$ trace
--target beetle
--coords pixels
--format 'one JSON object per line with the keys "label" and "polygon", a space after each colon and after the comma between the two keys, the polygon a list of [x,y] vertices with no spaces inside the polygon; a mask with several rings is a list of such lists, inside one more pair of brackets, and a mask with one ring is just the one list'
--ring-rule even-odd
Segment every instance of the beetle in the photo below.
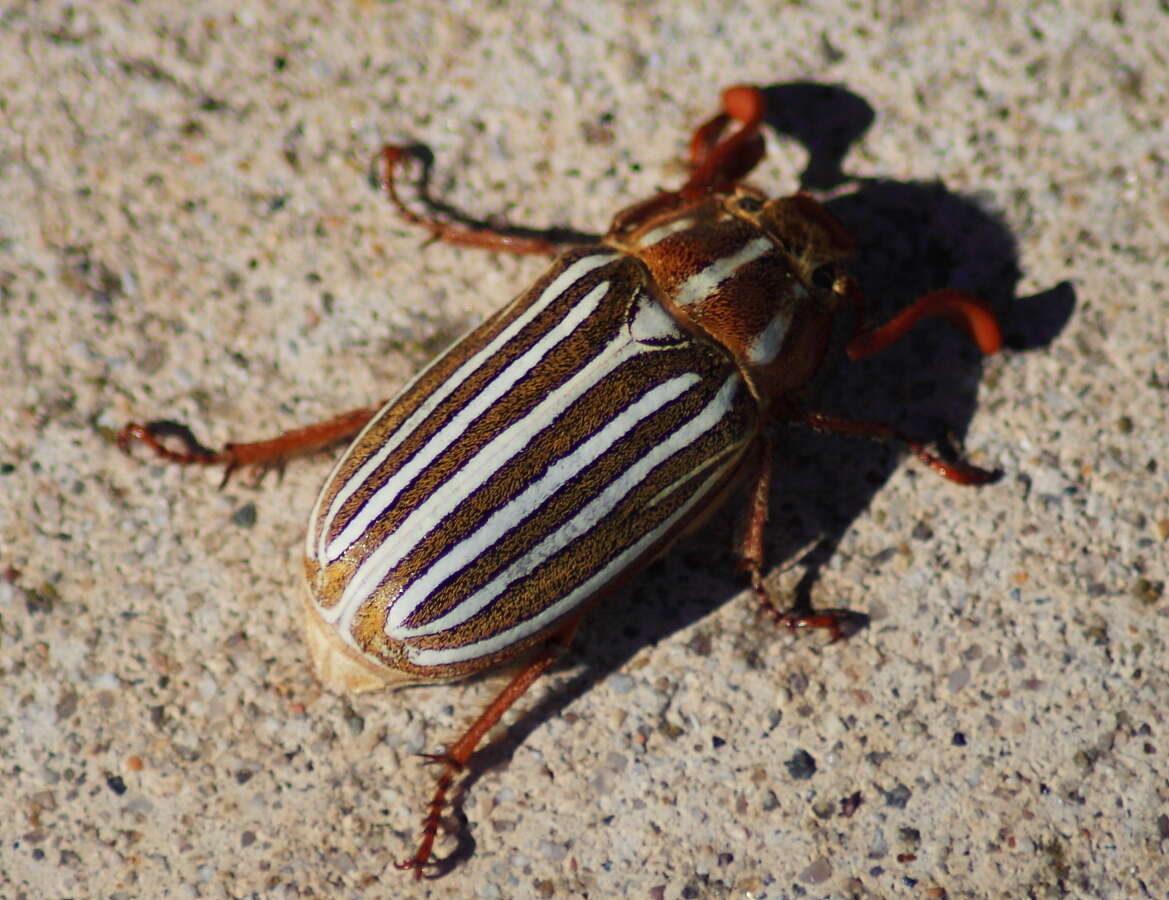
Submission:
{"label": "beetle", "polygon": [[[803,409],[799,394],[823,363],[836,314],[848,303],[859,309],[848,357],[864,358],[894,343],[924,317],[943,316],[964,327],[985,354],[1002,344],[996,317],[980,298],[954,289],[928,292],[883,327],[864,328],[862,294],[843,266],[855,246],[849,234],[815,199],[803,193],[772,199],[742,181],[764,155],[765,98],[761,89],[740,84],[722,93],[722,109],[691,136],[687,181],[619,211],[600,242],[567,249],[533,285],[454,344],[387,402],[264,441],[207,449],[185,427],[169,420],[127,426],[118,437],[123,446],[137,441],[175,462],[237,466],[270,463],[357,435],[330,474],[312,512],[305,547],[307,639],[320,680],[335,690],[358,691],[462,678],[509,661],[523,661],[517,673],[459,739],[431,759],[441,766],[417,850],[399,866],[420,876],[430,863],[448,793],[486,733],[568,645],[583,616],[746,483],[749,501],[738,556],[763,607],[785,626],[822,626],[839,638],[849,625],[848,613],[779,608],[764,588],[763,541],[771,473],[771,426],[780,422],[906,444],[927,466],[957,483],[986,484],[995,474],[961,461],[946,460],[887,424],[842,419]],[[413,210],[398,194],[394,173],[410,155],[404,147],[383,149],[384,189],[401,215],[444,241],[517,253],[556,254],[562,248],[548,237],[458,225],[448,217]]]}

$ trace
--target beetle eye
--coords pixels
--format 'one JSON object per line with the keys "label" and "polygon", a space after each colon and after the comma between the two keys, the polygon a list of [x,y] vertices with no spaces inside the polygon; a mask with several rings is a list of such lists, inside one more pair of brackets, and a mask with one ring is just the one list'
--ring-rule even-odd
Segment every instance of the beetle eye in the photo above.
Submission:
{"label": "beetle eye", "polygon": [[812,274],[811,279],[813,285],[820,288],[828,290],[832,289],[836,279],[836,274],[834,266],[830,264],[825,264],[815,269]]}

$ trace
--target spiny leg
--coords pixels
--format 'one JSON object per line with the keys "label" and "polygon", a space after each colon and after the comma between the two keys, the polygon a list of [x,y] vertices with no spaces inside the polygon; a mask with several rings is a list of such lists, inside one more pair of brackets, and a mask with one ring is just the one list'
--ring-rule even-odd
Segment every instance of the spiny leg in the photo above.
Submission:
{"label": "spiny leg", "polygon": [[806,590],[797,591],[795,604],[786,609],[781,609],[766,589],[763,578],[764,558],[764,535],[767,520],[773,463],[771,440],[764,436],[757,438],[755,466],[738,552],[739,563],[750,575],[752,588],[764,612],[778,624],[790,629],[813,628],[827,630],[833,642],[849,636],[864,626],[869,619],[862,614],[842,609],[813,609]]}
{"label": "spiny leg", "polygon": [[925,445],[898,429],[886,423],[854,420],[808,411],[787,414],[786,421],[805,425],[818,431],[854,437],[862,437],[883,442],[895,442],[904,444],[926,465],[947,479],[963,485],[973,485],[990,483],[998,479],[1002,473],[983,469],[962,461],[948,461],[926,450]]}
{"label": "spiny leg", "polygon": [[427,755],[429,760],[443,766],[423,822],[422,836],[416,853],[409,859],[395,864],[398,869],[414,871],[416,881],[422,878],[423,870],[429,864],[449,791],[461,771],[465,768],[476,748],[490,729],[495,726],[505,713],[555,661],[572,640],[580,621],[578,616],[550,637],[537,654],[520,670],[454,744],[441,754]]}

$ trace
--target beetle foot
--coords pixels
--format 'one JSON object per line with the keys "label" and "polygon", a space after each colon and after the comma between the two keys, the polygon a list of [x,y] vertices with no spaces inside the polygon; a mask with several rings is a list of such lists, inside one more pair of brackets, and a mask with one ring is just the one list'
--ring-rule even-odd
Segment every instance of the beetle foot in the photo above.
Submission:
{"label": "beetle foot", "polygon": [[156,420],[145,423],[133,423],[126,426],[116,435],[115,440],[121,450],[128,452],[132,444],[144,444],[162,459],[181,464],[211,464],[222,461],[222,455],[202,444],[188,426],[173,420]]}
{"label": "beetle foot", "polygon": [[833,643],[850,637],[867,626],[870,618],[866,614],[844,609],[831,609],[802,611],[793,608],[779,614],[778,623],[791,630],[806,628],[824,629],[828,631],[830,639]]}
{"label": "beetle foot", "polygon": [[866,627],[870,620],[866,614],[846,609],[815,609],[805,598],[800,598],[787,609],[782,609],[776,605],[770,596],[760,589],[755,589],[761,604],[762,612],[769,616],[776,624],[790,630],[805,629],[822,629],[827,631],[831,642],[836,642],[850,637]]}

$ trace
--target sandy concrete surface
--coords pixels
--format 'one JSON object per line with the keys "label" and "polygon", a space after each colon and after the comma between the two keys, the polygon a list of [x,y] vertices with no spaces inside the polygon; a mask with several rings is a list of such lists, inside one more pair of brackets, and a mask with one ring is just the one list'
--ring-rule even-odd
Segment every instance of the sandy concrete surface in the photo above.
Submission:
{"label": "sandy concrete surface", "polygon": [[[0,13],[0,760],[0,895],[6,898],[257,897],[688,898],[1169,896],[1169,595],[1169,363],[1166,10],[1164,3],[888,4],[632,3],[434,4],[100,3],[9,3]],[[1010,347],[984,362],[944,324],[931,324],[873,362],[830,365],[809,401],[836,414],[884,418],[929,437],[951,432],[974,461],[1004,471],[992,487],[960,488],[883,446],[780,430],[768,541],[770,587],[872,614],[871,626],[844,642],[778,632],[760,618],[729,553],[735,515],[722,512],[595,615],[558,671],[523,700],[466,793],[464,839],[442,838],[446,875],[414,885],[391,866],[412,851],[431,777],[415,754],[447,741],[498,685],[497,679],[347,699],[321,691],[308,666],[299,629],[300,545],[308,510],[331,463],[321,454],[256,482],[119,453],[110,434],[133,419],[180,418],[209,443],[265,436],[388,396],[442,346],[538,275],[542,262],[425,243],[368,183],[367,164],[383,140],[424,141],[434,152],[433,193],[456,206],[509,222],[600,231],[618,208],[680,179],[688,132],[716,109],[719,88],[742,80],[766,85],[773,108],[768,156],[752,180],[773,194],[816,187],[860,242],[856,267],[879,319],[934,285],[984,292],[1003,315]]]}

